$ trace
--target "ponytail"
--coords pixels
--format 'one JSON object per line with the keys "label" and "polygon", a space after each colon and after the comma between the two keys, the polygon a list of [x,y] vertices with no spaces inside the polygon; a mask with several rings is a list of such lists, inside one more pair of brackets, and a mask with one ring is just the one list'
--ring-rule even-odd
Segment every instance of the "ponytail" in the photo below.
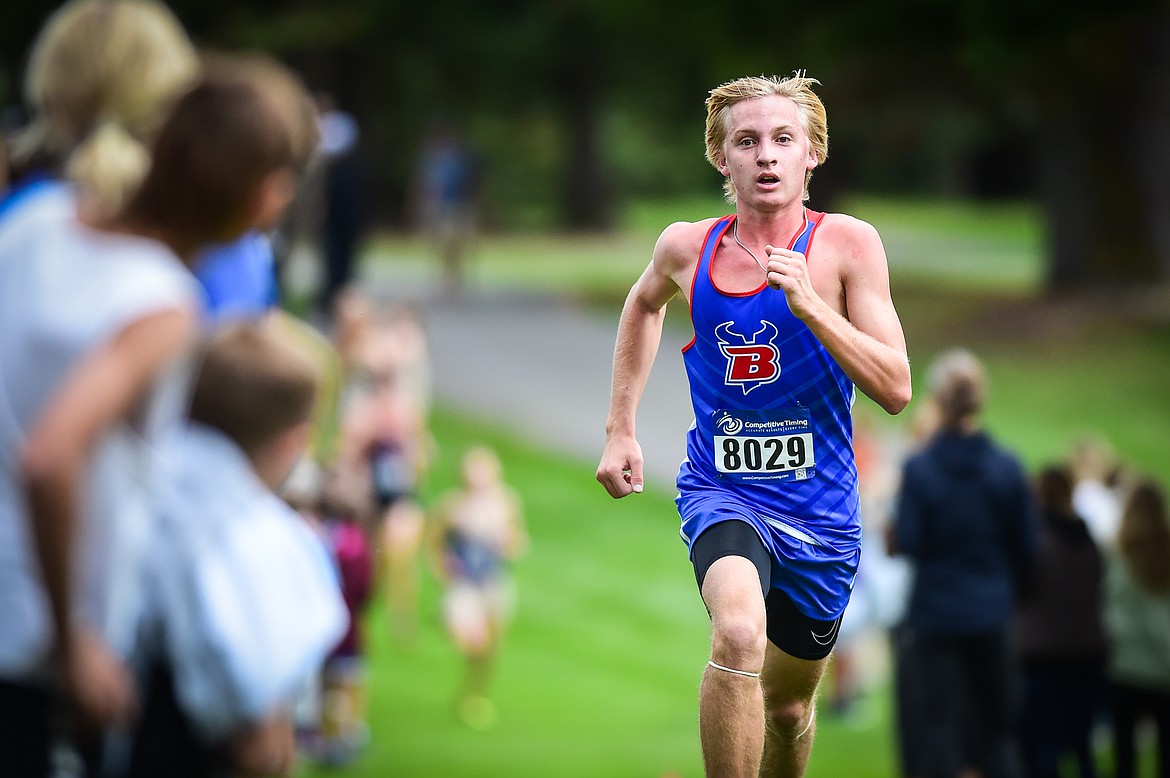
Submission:
{"label": "ponytail", "polygon": [[102,222],[118,213],[143,181],[150,165],[150,157],[147,149],[117,121],[106,120],[99,123],[91,133],[80,143],[67,160],[64,172],[78,187],[80,210],[88,217]]}
{"label": "ponytail", "polygon": [[979,414],[985,402],[986,390],[986,378],[981,362],[970,352],[963,349],[952,349],[939,356],[930,370],[930,392],[938,410],[940,426],[955,430]]}

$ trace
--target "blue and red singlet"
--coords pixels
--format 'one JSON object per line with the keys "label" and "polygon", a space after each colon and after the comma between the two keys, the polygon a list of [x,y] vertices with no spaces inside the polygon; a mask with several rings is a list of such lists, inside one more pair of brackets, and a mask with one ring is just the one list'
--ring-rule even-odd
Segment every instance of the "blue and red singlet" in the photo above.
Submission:
{"label": "blue and red singlet", "polygon": [[[828,620],[838,617],[847,604],[860,553],[860,527],[856,469],[852,446],[853,383],[811,331],[789,310],[784,292],[763,284],[755,291],[734,295],[717,289],[710,270],[722,239],[735,221],[734,215],[717,220],[704,240],[693,282],[690,309],[696,337],[682,350],[695,414],[677,484],[683,537],[689,545],[710,525],[728,519],[742,519],[755,527],[785,576],[772,586],[784,590],[807,617]],[[804,225],[788,247],[806,255],[824,213],[807,211]]]}

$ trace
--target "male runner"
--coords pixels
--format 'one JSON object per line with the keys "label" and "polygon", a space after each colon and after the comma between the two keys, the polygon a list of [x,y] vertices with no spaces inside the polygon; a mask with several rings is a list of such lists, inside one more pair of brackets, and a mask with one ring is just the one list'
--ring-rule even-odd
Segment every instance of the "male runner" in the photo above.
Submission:
{"label": "male runner", "polygon": [[682,531],[712,623],[712,649],[700,690],[700,737],[708,776],[802,776],[814,734],[813,700],[849,596],[860,555],[860,528],[850,412],[856,386],[892,415],[901,411],[912,397],[905,341],[890,295],[886,256],[874,227],[847,215],[815,213],[804,208],[811,171],[828,157],[826,109],[811,88],[818,82],[799,73],[787,78],[743,77],[712,90],[707,101],[706,141],[708,161],[726,177],[725,190],[736,211],[730,217],[669,225],[659,238],[650,263],[627,297],[618,327],[606,445],[596,476],[615,499],[643,489],[643,459],[635,433],[635,412],[657,351],[666,304],[680,292],[689,304],[696,337],[683,350],[695,414],[678,482]]}

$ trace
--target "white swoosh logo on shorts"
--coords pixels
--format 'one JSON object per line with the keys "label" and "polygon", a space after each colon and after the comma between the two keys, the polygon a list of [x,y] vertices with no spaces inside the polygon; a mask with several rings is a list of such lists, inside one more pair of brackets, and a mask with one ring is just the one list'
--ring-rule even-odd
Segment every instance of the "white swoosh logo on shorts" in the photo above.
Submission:
{"label": "white swoosh logo on shorts", "polygon": [[841,620],[840,616],[832,625],[828,632],[823,635],[819,635],[814,631],[810,631],[812,637],[819,645],[828,645],[833,639],[839,627]]}

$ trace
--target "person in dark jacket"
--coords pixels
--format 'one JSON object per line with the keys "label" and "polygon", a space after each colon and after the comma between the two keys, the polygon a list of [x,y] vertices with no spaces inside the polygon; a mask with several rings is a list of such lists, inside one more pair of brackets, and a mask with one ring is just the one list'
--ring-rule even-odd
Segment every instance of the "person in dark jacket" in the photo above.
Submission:
{"label": "person in dark jacket", "polygon": [[954,778],[966,767],[975,767],[984,778],[1012,777],[1020,774],[1015,729],[1013,666],[1010,644],[1010,624],[1035,545],[1035,507],[1025,470],[1016,457],[998,444],[981,428],[980,415],[987,394],[984,367],[969,351],[955,350],[941,355],[931,369],[929,383],[939,420],[939,430],[921,451],[907,460],[895,516],[896,547],[914,561],[916,571],[905,621],[919,659],[920,687],[929,691],[925,698],[927,727],[923,745],[924,778]]}
{"label": "person in dark jacket", "polygon": [[1024,681],[1023,751],[1028,778],[1058,778],[1060,760],[1067,754],[1075,758],[1080,778],[1096,778],[1097,772],[1092,750],[1091,734],[1094,717],[1102,705],[1107,647],[1102,615],[1103,558],[1084,519],[1073,508],[1073,478],[1067,467],[1049,466],[1040,471],[1036,484],[1041,513],[1037,552],[1022,604],[1015,619],[1015,641]]}

